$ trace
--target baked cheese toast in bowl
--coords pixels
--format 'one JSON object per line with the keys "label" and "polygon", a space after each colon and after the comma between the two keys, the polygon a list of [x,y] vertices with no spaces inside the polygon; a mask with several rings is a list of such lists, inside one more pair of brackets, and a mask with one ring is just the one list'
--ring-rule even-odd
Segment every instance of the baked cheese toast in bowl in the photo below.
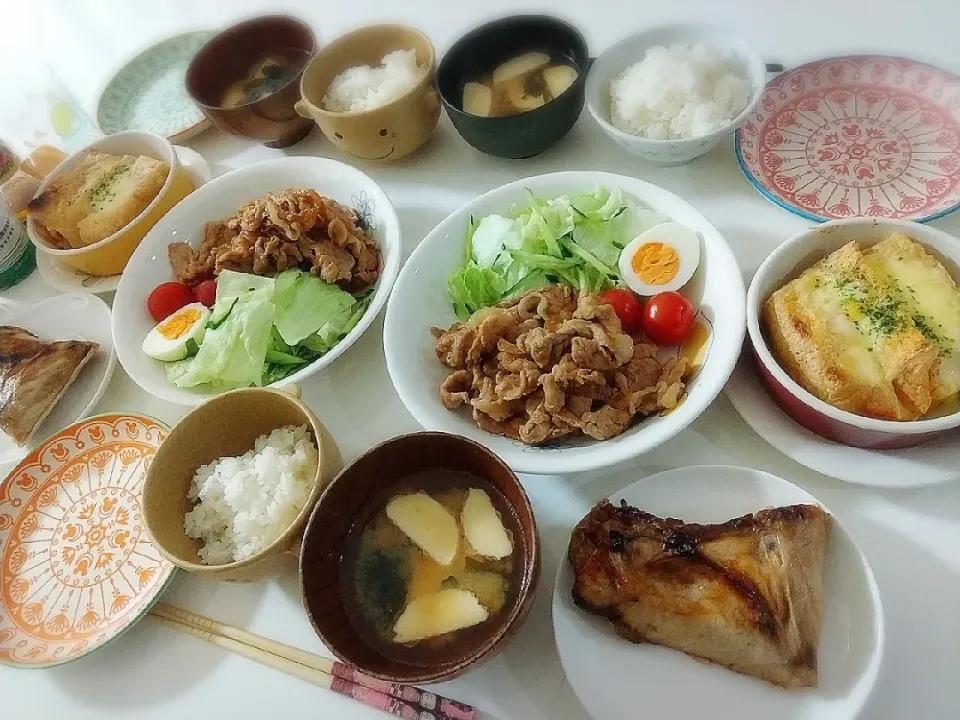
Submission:
{"label": "baked cheese toast in bowl", "polygon": [[860,219],[832,221],[806,231],[783,243],[759,266],[747,295],[747,329],[761,377],[772,398],[793,419],[815,433],[845,445],[881,449],[915,446],[960,425],[960,271],[960,240],[935,228],[907,221]]}
{"label": "baked cheese toast in bowl", "polygon": [[30,239],[39,250],[82,272],[97,276],[109,276],[121,273],[135,250],[149,230],[175,205],[195,189],[188,172],[179,161],[173,146],[167,139],[149,132],[129,131],[114,134],[100,139],[65,159],[44,181],[28,207],[27,231]]}

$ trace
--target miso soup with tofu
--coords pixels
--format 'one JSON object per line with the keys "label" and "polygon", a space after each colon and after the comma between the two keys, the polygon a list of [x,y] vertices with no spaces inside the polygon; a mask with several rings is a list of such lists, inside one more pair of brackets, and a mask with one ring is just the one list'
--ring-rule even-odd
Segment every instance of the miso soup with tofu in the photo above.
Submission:
{"label": "miso soup with tofu", "polygon": [[543,52],[527,52],[507,60],[483,75],[466,83],[463,90],[462,108],[466,113],[486,117],[504,117],[519,114],[537,109],[561,95],[575,82],[579,74],[576,68],[566,57],[553,57]]}
{"label": "miso soup with tofu", "polygon": [[519,591],[523,537],[516,514],[502,495],[489,483],[464,471],[436,470],[413,474],[380,503],[372,518],[360,520],[349,533],[341,563],[341,590],[347,614],[362,639],[383,656],[410,664],[458,661],[497,632],[506,619]]}

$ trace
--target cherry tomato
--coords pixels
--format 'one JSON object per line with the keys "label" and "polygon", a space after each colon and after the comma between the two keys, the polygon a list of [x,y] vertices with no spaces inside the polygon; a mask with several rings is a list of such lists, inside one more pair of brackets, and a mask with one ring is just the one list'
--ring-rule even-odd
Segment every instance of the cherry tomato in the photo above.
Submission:
{"label": "cherry tomato", "polygon": [[194,289],[194,294],[197,301],[209,308],[215,304],[216,298],[216,281],[213,279],[208,279],[197,285]]}
{"label": "cherry tomato", "polygon": [[647,301],[642,314],[642,328],[649,338],[659,345],[676,345],[682,343],[689,333],[693,324],[696,313],[694,306],[690,301],[678,292],[672,291],[657,294]]}
{"label": "cherry tomato", "polygon": [[643,309],[639,299],[632,291],[621,289],[610,289],[600,293],[600,298],[602,302],[612,307],[620,320],[622,328],[625,333],[630,334],[640,329]]}
{"label": "cherry tomato", "polygon": [[160,322],[184,306],[196,301],[193,292],[187,285],[177,282],[167,282],[159,285],[152,291],[147,300],[147,310],[155,322]]}

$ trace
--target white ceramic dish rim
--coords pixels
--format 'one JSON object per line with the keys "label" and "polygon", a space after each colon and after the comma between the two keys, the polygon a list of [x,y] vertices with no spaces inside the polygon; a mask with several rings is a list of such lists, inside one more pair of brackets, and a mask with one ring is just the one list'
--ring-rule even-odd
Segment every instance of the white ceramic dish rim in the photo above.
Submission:
{"label": "white ceramic dish rim", "polygon": [[94,141],[66,158],[44,179],[36,195],[43,193],[58,175],[77,166],[90,150],[97,150],[104,145],[112,145],[118,141],[139,140],[147,142],[158,141],[164,146],[167,156],[165,160],[169,166],[167,177],[163,185],[151,202],[131,221],[115,233],[102,240],[82,248],[73,248],[65,250],[50,247],[40,237],[32,216],[27,217],[27,229],[30,239],[41,252],[56,256],[69,256],[82,254],[107,245],[140,220],[156,206],[169,189],[175,177],[175,167],[180,163],[172,144],[168,139],[157,134],[136,130],[129,130],[108,135]]}
{"label": "white ceramic dish rim", "polygon": [[[615,504],[626,492],[639,485],[654,482],[670,484],[670,477],[696,470],[704,472],[719,471],[735,471],[761,475],[791,487],[807,497],[805,501],[819,506],[831,516],[832,524],[846,536],[859,560],[865,576],[866,588],[873,602],[874,612],[873,634],[876,640],[876,649],[861,677],[869,678],[867,686],[859,689],[862,696],[861,709],[872,693],[878,679],[886,642],[886,628],[882,598],[871,566],[853,536],[833,513],[817,498],[803,488],[779,476],[758,469],[729,465],[697,465],[672,468],[645,476],[606,498]],[[555,576],[551,607],[551,618],[555,612],[561,583],[569,571],[567,557],[570,545],[568,540],[560,557],[560,562]],[[591,698],[579,696],[575,684],[570,684],[574,692],[586,708]],[[560,644],[556,637],[556,625],[554,624],[555,642],[560,653]],[[666,652],[666,648],[657,648]]]}
{"label": "white ceramic dish rim", "polygon": [[960,446],[950,440],[957,430],[946,431],[934,439],[911,447],[889,450],[876,450],[841,444],[818,435],[800,425],[777,405],[764,386],[756,368],[754,358],[744,352],[724,390],[726,396],[748,426],[776,450],[800,465],[829,477],[858,486],[888,489],[915,489],[954,482],[960,478]]}
{"label": "white ceramic dish rim", "polygon": [[[189,195],[162,218],[148,233],[131,258],[121,278],[117,293],[118,298],[123,298],[125,283],[131,282],[130,268],[135,266],[139,258],[156,251],[152,237],[167,232],[168,226],[195,204],[202,203],[207,194],[217,192],[220,186],[241,181],[247,177],[290,166],[291,183],[288,187],[297,186],[295,166],[309,163],[322,172],[324,167],[351,176],[371,194],[376,203],[378,219],[383,225],[383,238],[392,246],[392,251],[384,264],[370,305],[355,327],[327,353],[284,379],[263,387],[277,389],[297,383],[330,365],[355,343],[371,325],[386,303],[400,271],[402,247],[402,232],[395,209],[386,192],[370,177],[356,168],[332,159],[307,156],[291,156],[263,161],[227,172],[210,181]],[[118,357],[131,379],[146,392],[173,403],[190,406],[200,404],[227,391],[191,392],[168,383],[145,387],[139,374],[128,371],[124,362],[127,345],[118,341],[118,320],[114,314],[112,330]],[[140,352],[140,338],[131,352]]]}
{"label": "white ceramic dish rim", "polygon": [[[826,222],[798,233],[777,247],[764,261],[757,270],[747,290],[747,330],[753,348],[766,368],[782,386],[802,402],[816,411],[832,419],[861,429],[897,435],[908,435],[938,432],[960,426],[960,411],[941,417],[904,422],[875,419],[841,410],[821,400],[795,382],[776,360],[767,345],[760,328],[759,319],[760,304],[765,298],[760,298],[760,289],[772,267],[782,257],[811,238],[835,227],[852,226],[890,226],[891,231],[899,230],[923,244],[923,236],[936,236],[946,244],[955,246],[954,254],[950,258],[960,266],[960,240],[937,228],[911,221],[894,219],[851,218]],[[781,284],[786,279],[780,277]]]}
{"label": "white ceramic dish rim", "polygon": [[[481,206],[496,196],[528,188],[538,191],[537,183],[578,185],[585,191],[600,185],[610,188],[619,187],[628,195],[637,197],[637,191],[629,188],[642,188],[645,193],[685,206],[688,217],[695,217],[700,225],[710,227],[719,242],[715,251],[726,256],[732,271],[728,277],[730,305],[742,307],[745,300],[744,283],[733,253],[723,236],[702,213],[674,193],[637,178],[597,171],[567,171],[529,177],[497,187],[477,197],[451,213],[433,228],[413,251],[401,271],[398,284],[407,273],[417,274],[418,259],[430,250],[432,236],[445,232],[445,227],[452,217],[469,213],[472,208]],[[533,452],[495,450],[516,472],[542,475],[575,473],[613,466],[647,452],[660,443],[647,446],[642,431],[638,431],[629,442],[615,443],[596,441],[585,447],[586,451],[572,456],[562,449],[555,452]],[[694,408],[664,435],[661,443],[675,436],[688,427],[719,395],[735,366],[741,350],[746,332],[745,314],[741,312],[721,347],[711,346],[709,357],[716,366],[727,365],[710,386],[704,387],[696,405],[687,397],[682,408]],[[449,425],[431,422],[420,409],[420,394],[408,384],[407,375],[396,364],[391,348],[405,341],[393,336],[403,333],[409,325],[392,319],[398,303],[392,300],[388,305],[384,324],[383,341],[388,373],[396,391],[407,410],[425,430],[455,432]],[[506,211],[512,201],[504,200],[500,212]],[[701,369],[698,379],[704,377]]]}
{"label": "white ceramic dish rim", "polygon": [[[710,133],[689,138],[661,139],[648,138],[628,133],[614,126],[595,103],[594,98],[601,96],[596,85],[608,86],[613,75],[622,71],[623,67],[601,74],[597,72],[598,64],[602,70],[604,58],[636,45],[645,52],[650,45],[646,42],[651,35],[670,32],[703,33],[705,37],[718,35],[716,27],[703,23],[676,23],[646,29],[625,38],[599,55],[592,65],[587,78],[586,102],[589,112],[601,127],[611,136],[631,143],[644,144],[652,149],[696,142],[704,142],[718,139],[736,130],[748,115],[755,110],[766,87],[767,68],[761,55],[737,35],[727,32],[729,47],[736,46],[743,55],[749,58],[748,68],[754,88],[750,99],[742,111],[732,120],[721,128]],[[640,62],[644,57],[638,55],[636,62]]]}
{"label": "white ceramic dish rim", "polygon": [[[87,301],[93,301],[101,315],[105,314],[106,321],[112,325],[112,310],[103,300],[92,293],[82,292],[69,292],[48,298],[32,304],[12,303],[8,306],[0,305],[7,308],[7,312],[0,314],[4,321],[15,321],[18,316],[31,311],[42,305],[51,305],[64,304],[74,297],[81,298]],[[103,397],[115,371],[117,360],[117,347],[111,331],[108,335],[111,340],[107,362],[104,373],[96,390],[87,404],[79,415],[71,421],[71,426],[85,420]],[[38,427],[20,450],[18,459],[0,462],[0,469],[10,469],[37,446],[44,444],[47,438],[38,440],[36,432],[44,425],[46,418]]]}

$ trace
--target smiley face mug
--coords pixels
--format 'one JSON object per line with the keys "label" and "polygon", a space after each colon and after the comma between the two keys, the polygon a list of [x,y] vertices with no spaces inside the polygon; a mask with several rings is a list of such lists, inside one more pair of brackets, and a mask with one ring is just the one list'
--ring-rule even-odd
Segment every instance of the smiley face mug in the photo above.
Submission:
{"label": "smiley face mug", "polygon": [[[385,162],[402,158],[423,145],[434,131],[440,115],[440,103],[435,88],[436,60],[434,46],[424,34],[410,27],[399,25],[376,25],[362,28],[342,36],[320,50],[308,64],[301,79],[301,100],[296,103],[296,110],[301,116],[313,119],[327,138],[344,151],[364,160]],[[323,108],[323,100],[330,85],[339,74],[350,68],[364,65],[376,68],[387,54],[397,50],[414,50],[419,68],[423,69],[422,76],[406,93],[379,107],[361,112],[335,112]]]}

